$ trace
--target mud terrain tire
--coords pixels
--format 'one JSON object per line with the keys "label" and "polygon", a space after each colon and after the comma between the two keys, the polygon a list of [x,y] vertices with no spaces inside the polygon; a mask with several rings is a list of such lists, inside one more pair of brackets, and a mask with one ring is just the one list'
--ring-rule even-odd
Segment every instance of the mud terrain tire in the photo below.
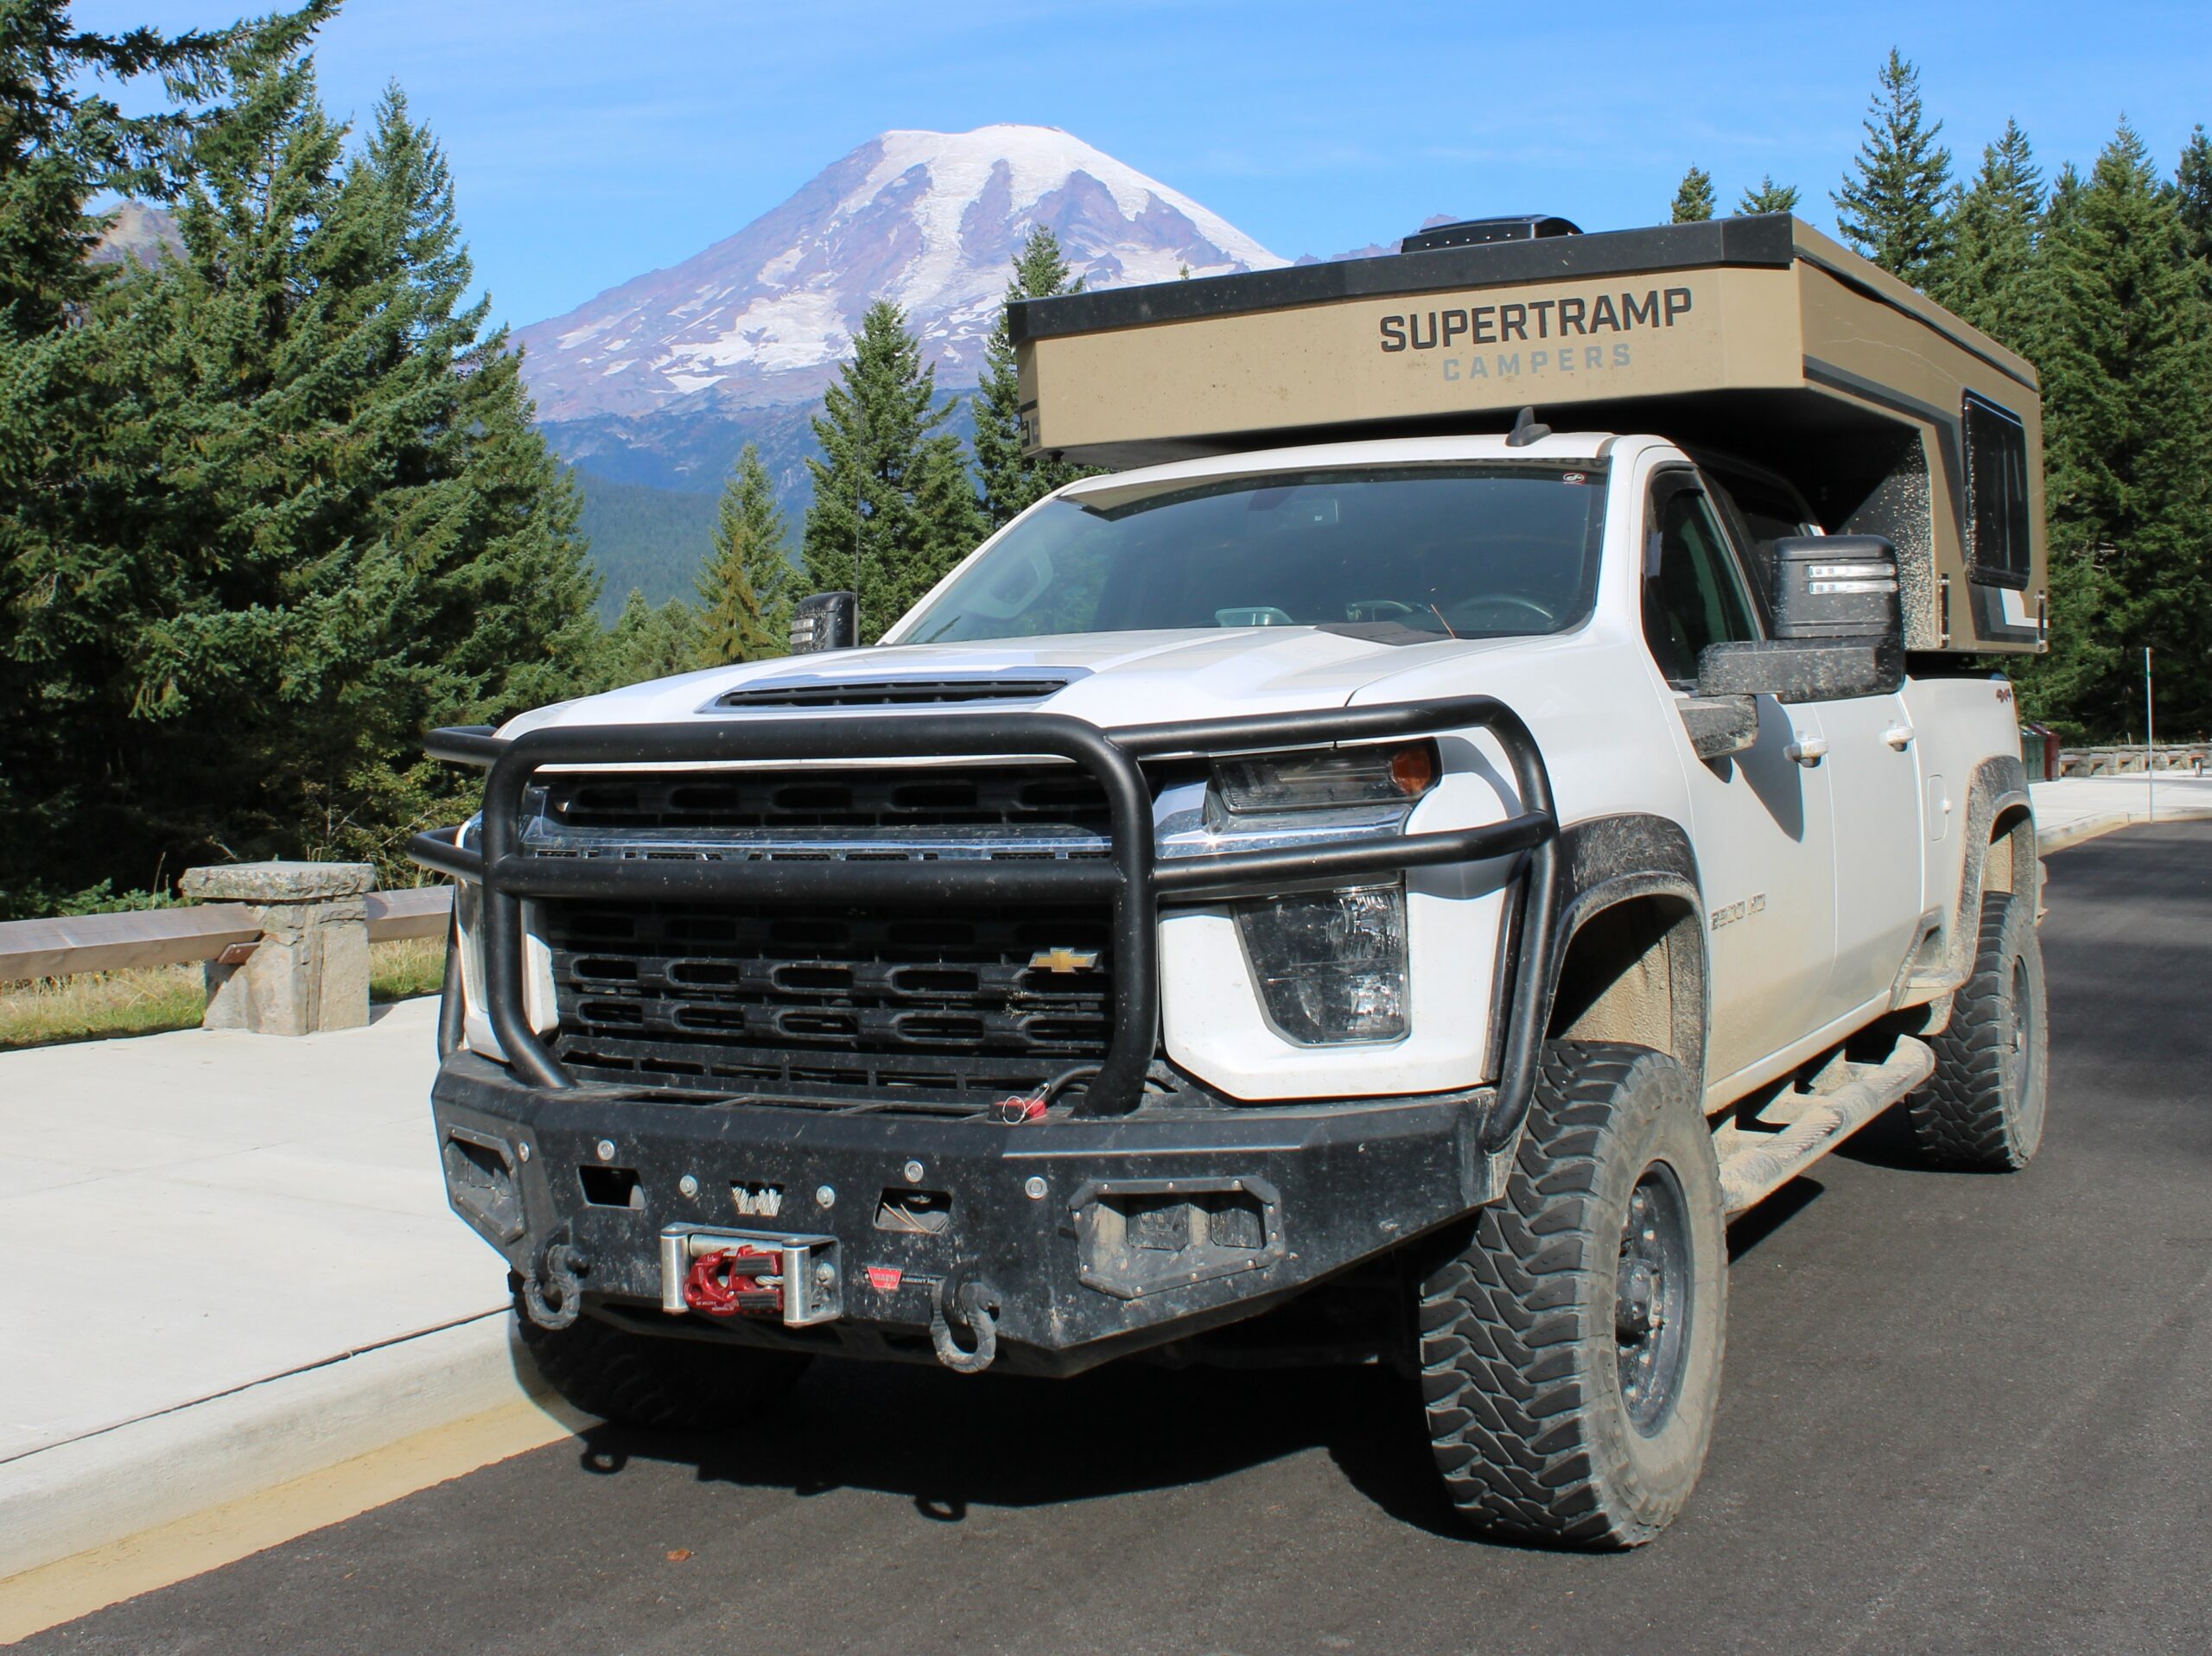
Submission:
{"label": "mud terrain tire", "polygon": [[1478,1212],[1462,1247],[1420,1284],[1418,1352],[1431,1445],[1446,1493],[1465,1523],[1486,1537],[1517,1544],[1589,1548],[1630,1547],[1653,1539],[1683,1507],[1700,1475],[1711,1437],[1725,1339],[1727,1242],[1712,1141],[1691,1077],[1669,1056],[1618,1044],[1554,1043],[1548,1050],[1505,1197]]}
{"label": "mud terrain tire", "polygon": [[547,1331],[517,1307],[520,1336],[546,1380],[561,1398],[583,1412],[618,1424],[659,1431],[696,1431],[738,1430],[789,1393],[812,1359],[807,1355],[732,1347],[681,1338],[637,1334],[586,1314],[564,1329]]}
{"label": "mud terrain tire", "polygon": [[2000,1171],[2023,1169],[2037,1152],[2044,1129],[2047,1101],[2048,1034],[2045,981],[2031,899],[1995,891],[1984,896],[1974,973],[1957,993],[1948,1027],[1929,1041],[1938,1060],[1931,1078],[1909,1100],[1908,1113],[1921,1152],[1934,1165],[1955,1169]]}

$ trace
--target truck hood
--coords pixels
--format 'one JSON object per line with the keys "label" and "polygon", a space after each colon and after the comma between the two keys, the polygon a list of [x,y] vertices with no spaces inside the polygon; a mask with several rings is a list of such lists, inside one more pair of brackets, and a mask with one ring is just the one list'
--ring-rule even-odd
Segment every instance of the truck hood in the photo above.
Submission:
{"label": "truck hood", "polygon": [[[1395,644],[1300,626],[1094,634],[969,644],[892,646],[817,654],[691,673],[545,707],[512,720],[501,732],[509,737],[548,726],[665,724],[709,714],[716,717],[836,715],[836,710],[768,703],[725,711],[714,704],[730,691],[773,692],[779,687],[865,687],[885,681],[1065,677],[1065,688],[1020,705],[1075,715],[1103,727],[1330,707],[1345,704],[1372,683],[1421,667],[1549,641],[1529,639],[1451,640]],[[912,711],[950,711],[943,704],[926,704]]]}

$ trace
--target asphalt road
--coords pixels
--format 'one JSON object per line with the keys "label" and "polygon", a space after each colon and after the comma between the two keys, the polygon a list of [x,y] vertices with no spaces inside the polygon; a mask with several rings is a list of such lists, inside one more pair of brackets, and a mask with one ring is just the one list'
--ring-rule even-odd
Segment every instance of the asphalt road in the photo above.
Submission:
{"label": "asphalt road", "polygon": [[2204,1651],[2212,1647],[2212,823],[2138,828],[2056,854],[2045,931],[2054,1024],[2051,1120],[2042,1156],[2024,1175],[1980,1177],[1922,1171],[1889,1120],[1738,1226],[1725,1395],[1712,1459],[1689,1512],[1660,1542],[1635,1554],[1588,1557],[1503,1550],[1454,1538],[1434,1501],[1404,1394],[1373,1372],[1267,1376],[1116,1370],[1062,1383],[825,1365],[784,1410],[703,1447],[606,1430],[494,1467],[27,1641],[29,1653],[481,1653],[935,1652]]}

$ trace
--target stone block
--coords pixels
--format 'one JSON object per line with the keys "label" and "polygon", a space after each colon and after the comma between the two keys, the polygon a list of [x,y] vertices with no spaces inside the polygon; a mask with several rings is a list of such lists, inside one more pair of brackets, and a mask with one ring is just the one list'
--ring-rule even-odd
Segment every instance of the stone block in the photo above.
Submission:
{"label": "stone block", "polygon": [[365,1025],[368,1022],[370,960],[365,898],[375,886],[373,866],[365,864],[269,862],[189,869],[179,884],[187,897],[243,903],[253,908],[262,930],[262,939],[240,958],[209,961],[205,968],[208,998],[204,1027],[293,1036]]}

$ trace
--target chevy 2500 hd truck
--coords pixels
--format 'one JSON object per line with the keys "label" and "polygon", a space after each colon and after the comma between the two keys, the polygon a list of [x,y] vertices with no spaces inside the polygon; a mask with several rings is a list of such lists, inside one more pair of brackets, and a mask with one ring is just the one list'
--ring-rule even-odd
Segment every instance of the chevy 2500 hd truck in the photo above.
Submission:
{"label": "chevy 2500 hd truck", "polygon": [[[2011,688],[1989,658],[2044,646],[2039,401],[2029,365],[1804,225],[1777,216],[1586,237],[1557,220],[1479,221],[1426,234],[1395,257],[1027,301],[1013,314],[1033,450],[1114,469],[1065,485],[992,536],[874,645],[690,674],[434,737],[431,752],[488,771],[480,819],[416,841],[418,860],[460,881],[434,1110],[453,1205],[510,1263],[524,1334],[551,1380],[587,1411],[659,1425],[717,1424],[787,1386],[816,1353],[1061,1374],[1131,1355],[1382,1361],[1416,1382],[1440,1478],[1472,1527],[1522,1542],[1619,1546],[1651,1539],[1688,1499],[1711,1437],[1725,1335],[1727,1223],[1900,1100],[1931,1161],[2016,1169],[2036,1152],[2046,1101],[2037,847]],[[806,643],[849,639],[852,594],[808,601]]]}

